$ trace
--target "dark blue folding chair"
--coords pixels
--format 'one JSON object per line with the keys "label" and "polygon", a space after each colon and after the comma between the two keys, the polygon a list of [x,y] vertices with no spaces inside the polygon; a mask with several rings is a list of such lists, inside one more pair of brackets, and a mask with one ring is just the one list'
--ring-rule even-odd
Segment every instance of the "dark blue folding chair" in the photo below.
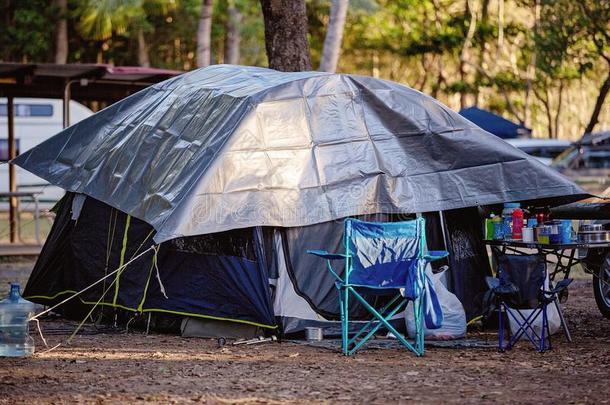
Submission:
{"label": "dark blue folding chair", "polygon": [[[494,296],[499,316],[498,341],[498,351],[510,350],[522,338],[526,338],[538,352],[543,352],[552,348],[548,315],[548,306],[553,303],[559,312],[566,338],[570,340],[569,332],[563,318],[558,302],[560,295],[568,286],[573,279],[564,279],[558,282],[554,288],[550,282],[546,286],[547,274],[546,261],[544,255],[511,255],[495,252],[495,257],[497,261],[497,278],[487,277],[487,283]],[[511,333],[509,328],[505,328],[505,320],[512,320],[518,325],[516,330]],[[505,329],[509,330],[508,341],[504,342]],[[531,310],[525,316],[521,310]],[[541,326],[538,332],[535,327],[539,322]]]}
{"label": "dark blue folding chair", "polygon": [[[424,272],[426,264],[432,261],[446,257],[448,253],[444,251],[431,251],[426,254],[425,222],[423,218],[408,221],[383,223],[375,222],[366,222],[354,219],[346,219],[344,223],[344,236],[345,254],[331,253],[321,250],[306,251],[327,260],[328,269],[336,279],[335,284],[339,292],[339,296],[342,332],[342,350],[345,355],[352,355],[383,326],[389,331],[406,347],[418,356],[422,356],[424,352],[424,336],[423,332],[424,310],[424,300],[430,301],[435,311],[430,310],[426,325],[432,328],[440,326],[442,315],[430,283]],[[396,314],[405,307],[408,301],[413,301],[416,327],[416,337],[413,345],[388,322]],[[350,297],[354,297],[373,316],[353,337],[349,338],[349,329]],[[393,296],[382,308],[377,309],[364,297],[386,295]],[[345,260],[345,269],[343,275],[338,274],[331,265],[332,260]],[[437,318],[433,319],[433,313]]]}

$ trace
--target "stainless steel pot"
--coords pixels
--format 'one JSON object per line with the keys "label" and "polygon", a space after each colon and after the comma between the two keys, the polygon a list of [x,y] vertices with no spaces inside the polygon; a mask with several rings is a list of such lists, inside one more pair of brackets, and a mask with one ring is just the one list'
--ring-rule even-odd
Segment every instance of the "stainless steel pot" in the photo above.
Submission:
{"label": "stainless steel pot", "polygon": [[601,224],[581,224],[579,228],[579,233],[582,232],[598,232],[603,231],[603,225]]}
{"label": "stainless steel pot", "polygon": [[321,341],[323,338],[323,329],[320,327],[307,327],[305,328],[306,336],[306,340],[311,342],[316,341]]}
{"label": "stainless steel pot", "polygon": [[578,242],[583,243],[599,243],[610,242],[610,231],[582,231],[577,234]]}

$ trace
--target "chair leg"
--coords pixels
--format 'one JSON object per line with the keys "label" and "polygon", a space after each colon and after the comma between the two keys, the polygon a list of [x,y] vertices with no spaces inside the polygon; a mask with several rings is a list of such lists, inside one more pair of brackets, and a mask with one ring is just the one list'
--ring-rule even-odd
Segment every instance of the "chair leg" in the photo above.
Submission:
{"label": "chair leg", "polygon": [[[552,349],[552,339],[551,335],[550,326],[548,318],[548,313],[547,315],[546,323],[546,327],[547,341],[548,341],[547,345],[547,349],[550,350]],[[547,307],[545,304],[545,312],[547,308]]]}
{"label": "chair leg", "polygon": [[566,322],[557,297],[555,297],[554,301],[553,301],[555,305],[559,315],[561,323],[567,342],[571,343],[572,342],[572,338]]}
{"label": "chair leg", "polygon": [[498,351],[500,352],[504,352],[504,347],[503,343],[504,333],[505,332],[504,328],[503,309],[504,305],[501,301],[498,306],[498,339]]}
{"label": "chair leg", "polygon": [[516,310],[511,313],[505,303],[504,307],[507,314],[507,319],[512,318],[519,326],[517,330],[513,334],[509,334],[509,341],[506,345],[507,350],[508,349],[512,348],[524,335],[537,351],[539,349],[541,338],[536,331],[533,326],[534,323],[543,312],[542,306],[536,309],[526,318],[520,311]]}
{"label": "chair leg", "polygon": [[[348,354],[353,354],[371,338],[377,331],[381,327],[386,325],[382,322],[378,322],[374,327],[369,330],[367,334],[358,341],[353,338],[348,341],[349,350]],[[379,312],[379,315],[383,318],[390,318],[394,316],[403,306],[404,302],[402,302],[397,305],[385,316]],[[400,337],[396,337],[400,340]]]}
{"label": "chair leg", "polygon": [[348,292],[346,287],[341,292],[342,296],[341,301],[342,311],[341,322],[341,347],[343,350],[343,354],[347,356],[347,341],[349,337],[348,319],[347,304],[347,298]]}
{"label": "chair leg", "polygon": [[348,308],[349,310],[348,301],[349,294],[348,287],[343,289],[343,318],[342,327],[343,349],[343,354],[347,356],[349,353],[348,343],[349,333],[349,313]]}
{"label": "chair leg", "polygon": [[414,347],[416,350],[416,354],[419,355],[420,349],[421,351],[420,340],[420,331],[419,324],[420,326],[419,307],[419,299],[416,299],[411,302],[413,306],[413,312],[415,328]]}
{"label": "chair leg", "polygon": [[545,336],[548,330],[547,306],[548,305],[544,304],[543,303],[542,310],[542,327],[539,348],[538,352],[543,353],[546,349],[546,347]]}
{"label": "chair leg", "polygon": [[424,341],[423,318],[423,301],[420,296],[420,298],[416,298],[413,302],[414,308],[414,315],[416,335],[415,340],[416,347],[418,356],[423,356],[424,352]]}
{"label": "chair leg", "polygon": [[340,310],[341,332],[341,352],[344,353],[344,340],[345,332],[344,325],[345,315],[344,304],[343,295],[343,291],[342,289],[338,289],[339,302]]}
{"label": "chair leg", "polygon": [[[372,323],[378,322],[377,317],[373,316],[370,321],[367,322],[355,335],[348,339],[348,345],[351,346],[351,343],[355,342],[360,336],[366,332],[371,330],[371,328],[375,328],[376,331],[380,327],[374,327]],[[384,318],[392,306],[402,297],[398,294],[387,304],[382,308],[378,311]],[[392,312],[392,316],[396,313]],[[397,309],[395,308],[393,311],[395,311]]]}
{"label": "chair leg", "polygon": [[[395,335],[398,340],[410,350],[414,352],[417,356],[419,353],[415,347],[405,339],[403,335],[396,330],[381,314],[357,292],[355,290],[351,290],[357,300],[362,303],[364,307],[380,321],[389,331]],[[359,347],[364,342],[359,342]],[[352,352],[355,352],[356,347]]]}

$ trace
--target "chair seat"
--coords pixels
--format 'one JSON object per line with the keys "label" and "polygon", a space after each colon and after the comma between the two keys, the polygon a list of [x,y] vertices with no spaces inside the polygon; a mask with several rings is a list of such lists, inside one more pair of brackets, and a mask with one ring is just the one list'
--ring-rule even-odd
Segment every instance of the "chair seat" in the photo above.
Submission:
{"label": "chair seat", "polygon": [[394,295],[400,293],[400,289],[403,287],[373,287],[365,285],[353,284],[346,284],[336,281],[335,284],[340,289],[350,287],[364,294],[371,296],[379,296]]}

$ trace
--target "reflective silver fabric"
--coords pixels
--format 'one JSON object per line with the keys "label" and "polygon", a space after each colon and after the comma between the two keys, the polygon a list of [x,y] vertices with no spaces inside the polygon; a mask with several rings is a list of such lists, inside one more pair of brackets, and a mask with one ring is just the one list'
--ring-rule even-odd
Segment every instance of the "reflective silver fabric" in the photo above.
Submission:
{"label": "reflective silver fabric", "polygon": [[203,234],[256,225],[301,226],[368,213],[423,212],[502,202],[579,194],[584,192],[569,180],[498,138],[486,132],[428,96],[393,82],[358,76],[317,72],[284,73],[262,68],[216,65],[184,74],[138,92],[67,129],[17,158],[14,163],[66,190],[86,194],[151,224],[158,232],[155,238],[158,242],[181,236]]}

